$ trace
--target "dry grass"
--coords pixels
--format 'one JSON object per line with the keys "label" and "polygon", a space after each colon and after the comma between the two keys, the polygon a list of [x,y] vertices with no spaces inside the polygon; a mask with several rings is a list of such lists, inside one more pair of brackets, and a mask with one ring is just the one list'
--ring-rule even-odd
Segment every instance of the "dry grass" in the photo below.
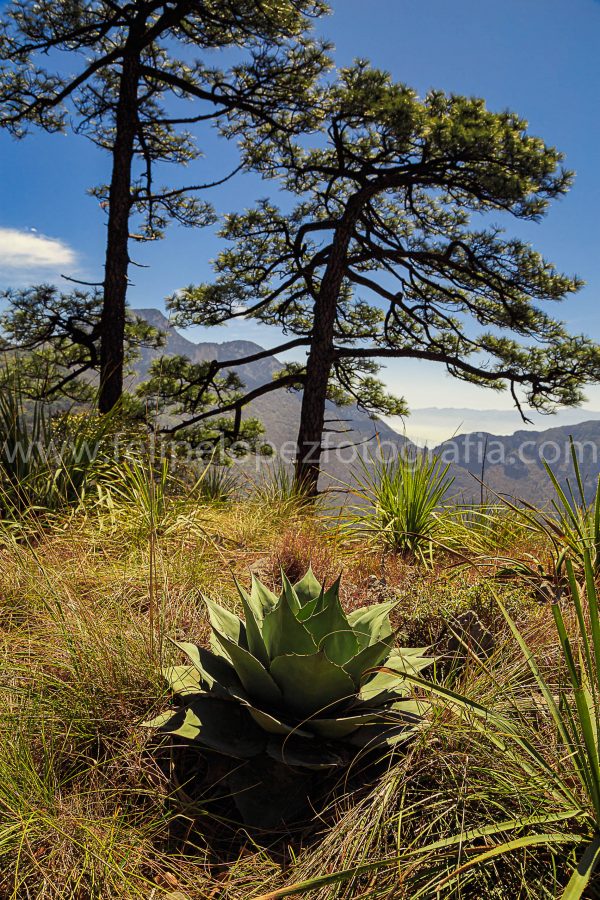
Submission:
{"label": "dry grass", "polygon": [[[5,536],[0,549],[0,703],[0,897],[7,900],[127,900],[131,898],[183,900],[243,900],[299,878],[374,859],[486,816],[467,788],[471,770],[489,766],[491,749],[481,742],[480,758],[440,713],[409,753],[394,758],[387,773],[371,788],[339,799],[313,831],[293,845],[266,850],[240,842],[234,857],[219,858],[206,830],[187,819],[172,800],[166,770],[148,750],[148,734],[138,726],[143,717],[166,702],[159,666],[166,653],[165,635],[203,641],[209,631],[200,595],[203,591],[234,607],[237,602],[232,574],[245,581],[251,569],[275,585],[281,569],[296,579],[311,562],[319,579],[342,576],[342,599],[347,607],[397,596],[396,624],[403,639],[412,644],[437,642],[450,616],[472,608],[497,635],[496,663],[504,671],[503,684],[468,665],[460,677],[462,689],[502,704],[507,683],[519,680],[513,651],[504,647],[506,635],[486,579],[475,568],[451,569],[444,558],[430,571],[394,555],[342,539],[334,527],[307,513],[247,500],[243,503],[188,505],[169,519],[169,528],[144,530],[147,520],[134,506],[110,511],[99,507],[56,521],[34,537]],[[395,869],[314,893],[321,900],[337,897],[410,898],[416,870]],[[552,667],[557,648],[549,636],[549,611],[510,585],[502,592],[517,620]],[[488,893],[462,895],[509,897],[519,879],[518,867],[508,868],[502,892],[492,892],[494,878],[486,873]],[[497,793],[496,806],[510,808],[510,798]],[[528,808],[537,801],[530,795],[522,802]]]}

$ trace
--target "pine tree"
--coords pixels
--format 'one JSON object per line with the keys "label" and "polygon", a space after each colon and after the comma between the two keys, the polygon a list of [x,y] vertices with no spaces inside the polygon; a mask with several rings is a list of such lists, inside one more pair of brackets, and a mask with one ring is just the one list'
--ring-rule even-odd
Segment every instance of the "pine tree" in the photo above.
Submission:
{"label": "pine tree", "polygon": [[[268,134],[293,132],[309,126],[313,115],[310,92],[315,78],[329,65],[325,46],[309,38],[309,20],[327,11],[322,0],[137,0],[133,3],[116,0],[13,0],[4,8],[0,29],[0,124],[20,138],[33,126],[53,132],[72,127],[112,154],[110,184],[94,189],[107,211],[107,235],[102,294],[99,407],[104,413],[112,408],[122,394],[130,238],[135,219],[134,238],[147,241],[160,237],[171,219],[193,228],[213,222],[213,207],[199,199],[198,191],[209,184],[170,188],[156,185],[156,170],[163,163],[187,164],[200,154],[189,128],[207,121],[217,124],[232,139],[258,126]],[[235,48],[241,59],[225,71],[209,66],[207,52]]]}
{"label": "pine tree", "polygon": [[[522,220],[540,221],[552,200],[566,194],[573,176],[562,168],[562,154],[528,132],[526,122],[512,112],[492,113],[482,100],[432,91],[422,100],[409,88],[361,62],[344,72],[329,94],[326,135],[311,148],[287,135],[255,155],[255,167],[299,198],[290,212],[265,201],[251,211],[229,215],[220,234],[232,244],[218,257],[216,282],[181,291],[170,301],[180,324],[219,324],[243,315],[277,327],[292,337],[274,350],[281,352],[306,345],[306,364],[295,364],[280,381],[303,389],[296,476],[316,491],[327,398],[354,400],[374,414],[400,412],[403,402],[388,395],[376,377],[379,362],[393,357],[439,362],[454,378],[509,392],[525,419],[525,407],[548,412],[557,405],[578,405],[584,383],[600,379],[600,349],[586,337],[569,334],[562,323],[539,305],[557,303],[581,288],[581,279],[561,274],[525,241],[505,235],[493,217],[503,215]],[[276,390],[281,386],[276,380],[265,389]]]}

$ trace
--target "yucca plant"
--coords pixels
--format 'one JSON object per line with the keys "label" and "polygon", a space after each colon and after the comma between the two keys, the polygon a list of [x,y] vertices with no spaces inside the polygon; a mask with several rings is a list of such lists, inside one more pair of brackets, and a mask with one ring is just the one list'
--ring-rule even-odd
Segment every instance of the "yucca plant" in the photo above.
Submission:
{"label": "yucca plant", "polygon": [[562,544],[571,556],[583,562],[584,552],[588,552],[595,574],[600,573],[600,474],[597,478],[593,501],[587,504],[581,469],[572,436],[569,441],[575,481],[574,485],[568,478],[566,482],[566,491],[562,488],[556,476],[548,464],[544,462],[546,470],[556,492],[556,496],[552,503],[555,514],[555,521],[546,520],[547,527]]}
{"label": "yucca plant", "polygon": [[188,534],[203,535],[202,510],[206,503],[202,488],[207,467],[191,486],[177,475],[164,456],[153,460],[150,455],[132,455],[123,458],[117,467],[109,467],[97,487],[98,498],[96,508],[102,520],[108,523],[111,528],[132,529],[139,540],[146,541],[151,537],[169,537]]}
{"label": "yucca plant", "polygon": [[346,527],[352,532],[376,541],[395,552],[408,554],[423,562],[431,562],[435,548],[438,544],[443,525],[438,509],[454,480],[448,473],[449,466],[425,452],[403,453],[391,458],[378,458],[371,455],[368,460],[360,460],[351,492],[360,503],[351,508]]}
{"label": "yucca plant", "polygon": [[226,780],[242,818],[249,824],[272,827],[292,817],[304,805],[313,773],[347,767],[359,752],[387,749],[407,740],[422,723],[423,702],[412,698],[405,673],[416,674],[433,663],[422,648],[393,649],[393,632],[389,618],[393,601],[361,608],[345,615],[339,600],[339,579],[325,591],[310,569],[294,586],[282,575],[282,591],[279,598],[254,577],[250,594],[238,584],[245,620],[206,598],[212,631],[210,651],[192,643],[172,642],[187,655],[187,664],[170,666],[163,672],[179,704],[146,724],[234,761]]}
{"label": "yucca plant", "polygon": [[589,556],[594,573],[600,576],[600,474],[597,478],[592,502],[587,501],[583,477],[574,442],[571,437],[570,449],[574,480],[567,478],[563,488],[556,474],[547,462],[543,463],[554,490],[550,509],[543,511],[523,500],[514,502],[498,495],[500,501],[513,520],[516,538],[519,527],[524,531],[528,543],[535,551],[526,553],[517,558],[511,555],[492,554],[487,558],[497,566],[497,578],[518,578],[528,583],[539,597],[547,599],[556,589],[567,587],[565,560],[569,557],[579,574],[583,573],[585,553]]}
{"label": "yucca plant", "polygon": [[296,481],[293,467],[280,459],[270,463],[259,479],[255,480],[252,485],[251,496],[260,503],[266,505],[276,505],[282,507],[289,507],[290,511],[302,509],[314,504],[315,498],[310,496],[308,486]]}
{"label": "yucca plant", "polygon": [[98,474],[99,460],[107,438],[113,426],[113,417],[65,412],[55,416],[40,402],[26,402],[20,390],[18,380],[13,380],[0,395],[0,512],[9,518],[17,517],[25,511],[52,511],[80,501],[83,497],[87,486]]}
{"label": "yucca plant", "polygon": [[236,472],[226,465],[219,465],[211,462],[203,470],[197,482],[197,490],[199,498],[210,503],[225,503],[232,500],[239,488],[239,478]]}

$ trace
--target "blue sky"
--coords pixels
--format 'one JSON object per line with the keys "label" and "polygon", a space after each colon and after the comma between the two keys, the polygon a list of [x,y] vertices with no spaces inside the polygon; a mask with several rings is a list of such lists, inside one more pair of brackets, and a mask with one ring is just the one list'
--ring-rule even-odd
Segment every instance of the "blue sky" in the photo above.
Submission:
{"label": "blue sky", "polygon": [[[318,23],[318,30],[336,43],[336,64],[344,66],[360,55],[423,93],[431,87],[484,97],[491,109],[512,108],[529,120],[530,129],[565,152],[567,165],[578,173],[570,195],[555,205],[541,225],[505,222],[514,233],[529,239],[564,271],[582,276],[588,284],[579,295],[563,304],[561,315],[575,332],[585,332],[600,340],[600,227],[600,171],[597,148],[600,142],[600,3],[595,0],[453,0],[333,0],[334,15]],[[60,272],[95,281],[101,277],[105,231],[103,213],[85,188],[107,179],[109,159],[81,137],[35,134],[18,143],[0,134],[0,283],[3,287],[59,279]],[[132,270],[131,305],[163,307],[163,298],[184,284],[210,279],[210,261],[220,246],[213,232],[172,228],[163,242],[134,247],[134,258],[146,267]],[[398,362],[385,369],[384,380],[414,407],[445,406],[483,408],[510,408],[509,398],[455,382],[431,364]],[[219,212],[249,206],[270,189],[254,177],[241,177],[210,193]],[[204,142],[207,157],[193,165],[189,177],[210,180],[220,177],[235,158],[234,150],[211,138]],[[210,340],[253,339],[265,345],[277,343],[277,335],[242,321],[233,326],[211,330]],[[600,387],[589,388],[590,408],[600,409]]]}

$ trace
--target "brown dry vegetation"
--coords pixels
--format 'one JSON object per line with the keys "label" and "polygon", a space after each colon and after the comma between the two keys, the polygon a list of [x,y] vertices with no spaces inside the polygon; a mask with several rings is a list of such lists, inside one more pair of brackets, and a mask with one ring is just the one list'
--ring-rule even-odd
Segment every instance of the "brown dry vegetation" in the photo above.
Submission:
{"label": "brown dry vegetation", "polygon": [[[194,505],[149,531],[134,506],[109,513],[99,507],[48,523],[35,537],[6,532],[0,552],[0,651],[2,655],[0,759],[0,897],[9,900],[107,900],[145,898],[242,900],[305,879],[379,859],[519,811],[528,816],[544,802],[544,793],[511,761],[503,778],[496,778],[497,749],[478,733],[475,739],[450,710],[434,706],[430,722],[408,751],[392,758],[387,772],[370,786],[340,792],[309,828],[265,849],[208,821],[196,822],[172,799],[167,767],[140,721],[167,703],[159,668],[169,652],[165,635],[205,642],[209,631],[200,593],[236,607],[235,575],[245,582],[252,570],[274,586],[281,570],[296,579],[311,562],[319,579],[342,576],[342,599],[347,608],[396,596],[395,621],[401,643],[438,645],[454,616],[472,609],[494,634],[494,653],[484,667],[471,660],[453,677],[453,688],[503,709],[517,697],[525,704],[529,679],[494,598],[499,592],[549,673],[557,669],[559,655],[548,605],[540,604],[522,584],[492,585],[487,566],[456,567],[457,556],[441,555],[433,570],[341,535],[329,520],[283,503],[266,505],[249,500],[239,503]],[[552,853],[522,854],[489,867],[461,888],[463,897],[552,897],[565,875],[552,873]],[[412,861],[312,891],[315,898],[358,897],[413,898],[425,884],[425,896],[454,896],[453,890],[426,893],[431,860],[416,856]],[[522,892],[536,878],[540,885]]]}

